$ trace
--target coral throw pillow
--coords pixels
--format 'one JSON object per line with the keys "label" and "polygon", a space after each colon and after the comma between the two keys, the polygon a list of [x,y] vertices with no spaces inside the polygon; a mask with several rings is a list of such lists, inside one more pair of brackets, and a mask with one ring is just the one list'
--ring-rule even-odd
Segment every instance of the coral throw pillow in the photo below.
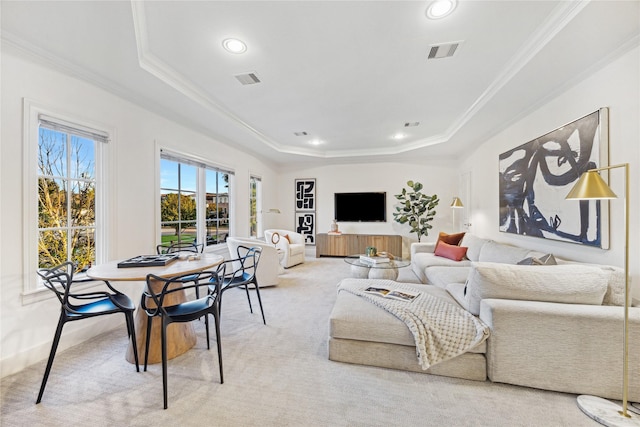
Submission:
{"label": "coral throw pillow", "polygon": [[465,234],[464,232],[460,233],[453,234],[449,234],[442,232],[439,233],[438,242],[440,242],[441,241],[450,245],[459,245]]}
{"label": "coral throw pillow", "polygon": [[292,243],[291,242],[289,235],[288,234],[283,237],[287,240],[288,243]]}
{"label": "coral throw pillow", "polygon": [[434,254],[438,256],[444,257],[456,261],[461,261],[465,256],[468,248],[455,245],[448,244],[443,241],[439,241],[436,246]]}

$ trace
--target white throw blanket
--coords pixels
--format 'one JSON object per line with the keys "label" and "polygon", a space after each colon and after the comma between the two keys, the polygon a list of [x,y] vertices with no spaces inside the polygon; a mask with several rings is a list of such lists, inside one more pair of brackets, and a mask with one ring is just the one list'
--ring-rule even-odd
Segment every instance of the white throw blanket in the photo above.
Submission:
{"label": "white throw blanket", "polygon": [[338,292],[345,291],[362,297],[391,313],[406,324],[413,335],[415,340],[418,360],[422,368],[426,370],[431,366],[464,353],[488,338],[489,334],[489,327],[473,315],[445,300],[433,296],[424,292],[409,302],[401,301],[364,292],[369,286],[404,290],[415,292],[415,288],[402,283],[386,280],[371,279],[367,280],[345,279],[338,285]]}

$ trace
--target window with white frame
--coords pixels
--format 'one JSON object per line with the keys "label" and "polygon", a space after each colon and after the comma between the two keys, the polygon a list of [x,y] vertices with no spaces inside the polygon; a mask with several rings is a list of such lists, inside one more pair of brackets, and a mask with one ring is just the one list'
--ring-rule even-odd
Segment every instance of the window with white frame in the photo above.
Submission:
{"label": "window with white frame", "polygon": [[30,103],[25,110],[27,125],[25,136],[27,147],[25,159],[25,213],[30,220],[25,224],[25,277],[24,294],[29,298],[44,287],[35,274],[36,269],[52,267],[68,261],[75,263],[77,273],[82,273],[94,264],[106,261],[106,220],[105,213],[106,186],[104,178],[105,147],[109,139],[109,132],[91,127],[80,120],[55,115]]}
{"label": "window with white frame", "polygon": [[189,157],[161,150],[160,161],[160,210],[161,244],[168,245],[174,242],[203,242],[205,247],[224,243],[229,234],[230,224],[230,180],[232,172]]}
{"label": "window with white frame", "polygon": [[262,209],[261,205],[262,193],[262,187],[261,178],[253,175],[250,178],[250,186],[249,190],[250,198],[249,202],[250,210],[249,214],[250,222],[250,237],[258,237],[262,234],[261,213]]}

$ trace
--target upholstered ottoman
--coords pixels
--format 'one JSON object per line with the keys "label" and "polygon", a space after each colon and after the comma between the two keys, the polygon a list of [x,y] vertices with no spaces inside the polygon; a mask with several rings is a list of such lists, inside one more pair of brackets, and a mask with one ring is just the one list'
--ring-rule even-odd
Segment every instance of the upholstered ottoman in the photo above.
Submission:
{"label": "upholstered ottoman", "polygon": [[[336,302],[329,319],[329,360],[403,370],[481,381],[486,380],[486,340],[468,352],[435,365],[424,371],[418,363],[414,339],[406,324],[385,310],[358,296],[344,291],[338,293]],[[446,290],[434,286],[414,285],[417,291],[425,292],[448,301],[455,305],[459,306]]]}

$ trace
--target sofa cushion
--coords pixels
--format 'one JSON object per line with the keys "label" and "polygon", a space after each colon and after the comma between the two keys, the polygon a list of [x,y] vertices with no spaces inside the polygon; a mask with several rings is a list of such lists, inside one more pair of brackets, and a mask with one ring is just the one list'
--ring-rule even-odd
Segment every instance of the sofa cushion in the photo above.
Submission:
{"label": "sofa cushion", "polygon": [[423,270],[426,268],[434,266],[470,266],[471,262],[467,260],[457,262],[447,258],[437,256],[433,253],[416,253],[412,258],[412,262],[419,266],[419,268]]}
{"label": "sofa cushion", "polygon": [[453,266],[449,267],[441,266],[434,266],[426,269],[425,274],[427,281],[426,283],[430,285],[434,285],[445,289],[447,285],[451,283],[460,283],[464,284],[468,276],[470,270],[470,266]]}
{"label": "sofa cushion", "polygon": [[476,315],[480,314],[480,300],[489,298],[500,299],[525,300],[579,304],[601,305],[606,292],[610,273],[597,266],[581,264],[548,266],[533,266],[478,262],[472,264],[467,283],[467,289],[465,297],[468,302],[468,311]]}
{"label": "sofa cushion", "polygon": [[482,247],[479,254],[478,261],[483,262],[492,262],[499,263],[516,264],[529,255],[530,249],[522,248],[493,241],[490,241],[485,244]]}
{"label": "sofa cushion", "polygon": [[460,261],[464,259],[468,248],[460,246],[454,245],[449,244],[443,241],[439,241],[436,246],[434,254],[437,256],[444,257],[456,261]]}
{"label": "sofa cushion", "polygon": [[605,305],[609,305],[624,306],[625,302],[625,280],[624,269],[606,265],[598,265],[602,270],[609,274],[608,285],[602,304]]}
{"label": "sofa cushion", "polygon": [[453,234],[448,234],[444,232],[439,232],[438,242],[442,241],[449,244],[454,245],[459,245],[461,241],[465,234],[465,232]]}
{"label": "sofa cushion", "polygon": [[485,244],[491,240],[481,238],[469,233],[466,233],[459,245],[468,248],[466,255],[467,259],[471,261],[478,261],[479,259],[480,251],[484,244]]}

